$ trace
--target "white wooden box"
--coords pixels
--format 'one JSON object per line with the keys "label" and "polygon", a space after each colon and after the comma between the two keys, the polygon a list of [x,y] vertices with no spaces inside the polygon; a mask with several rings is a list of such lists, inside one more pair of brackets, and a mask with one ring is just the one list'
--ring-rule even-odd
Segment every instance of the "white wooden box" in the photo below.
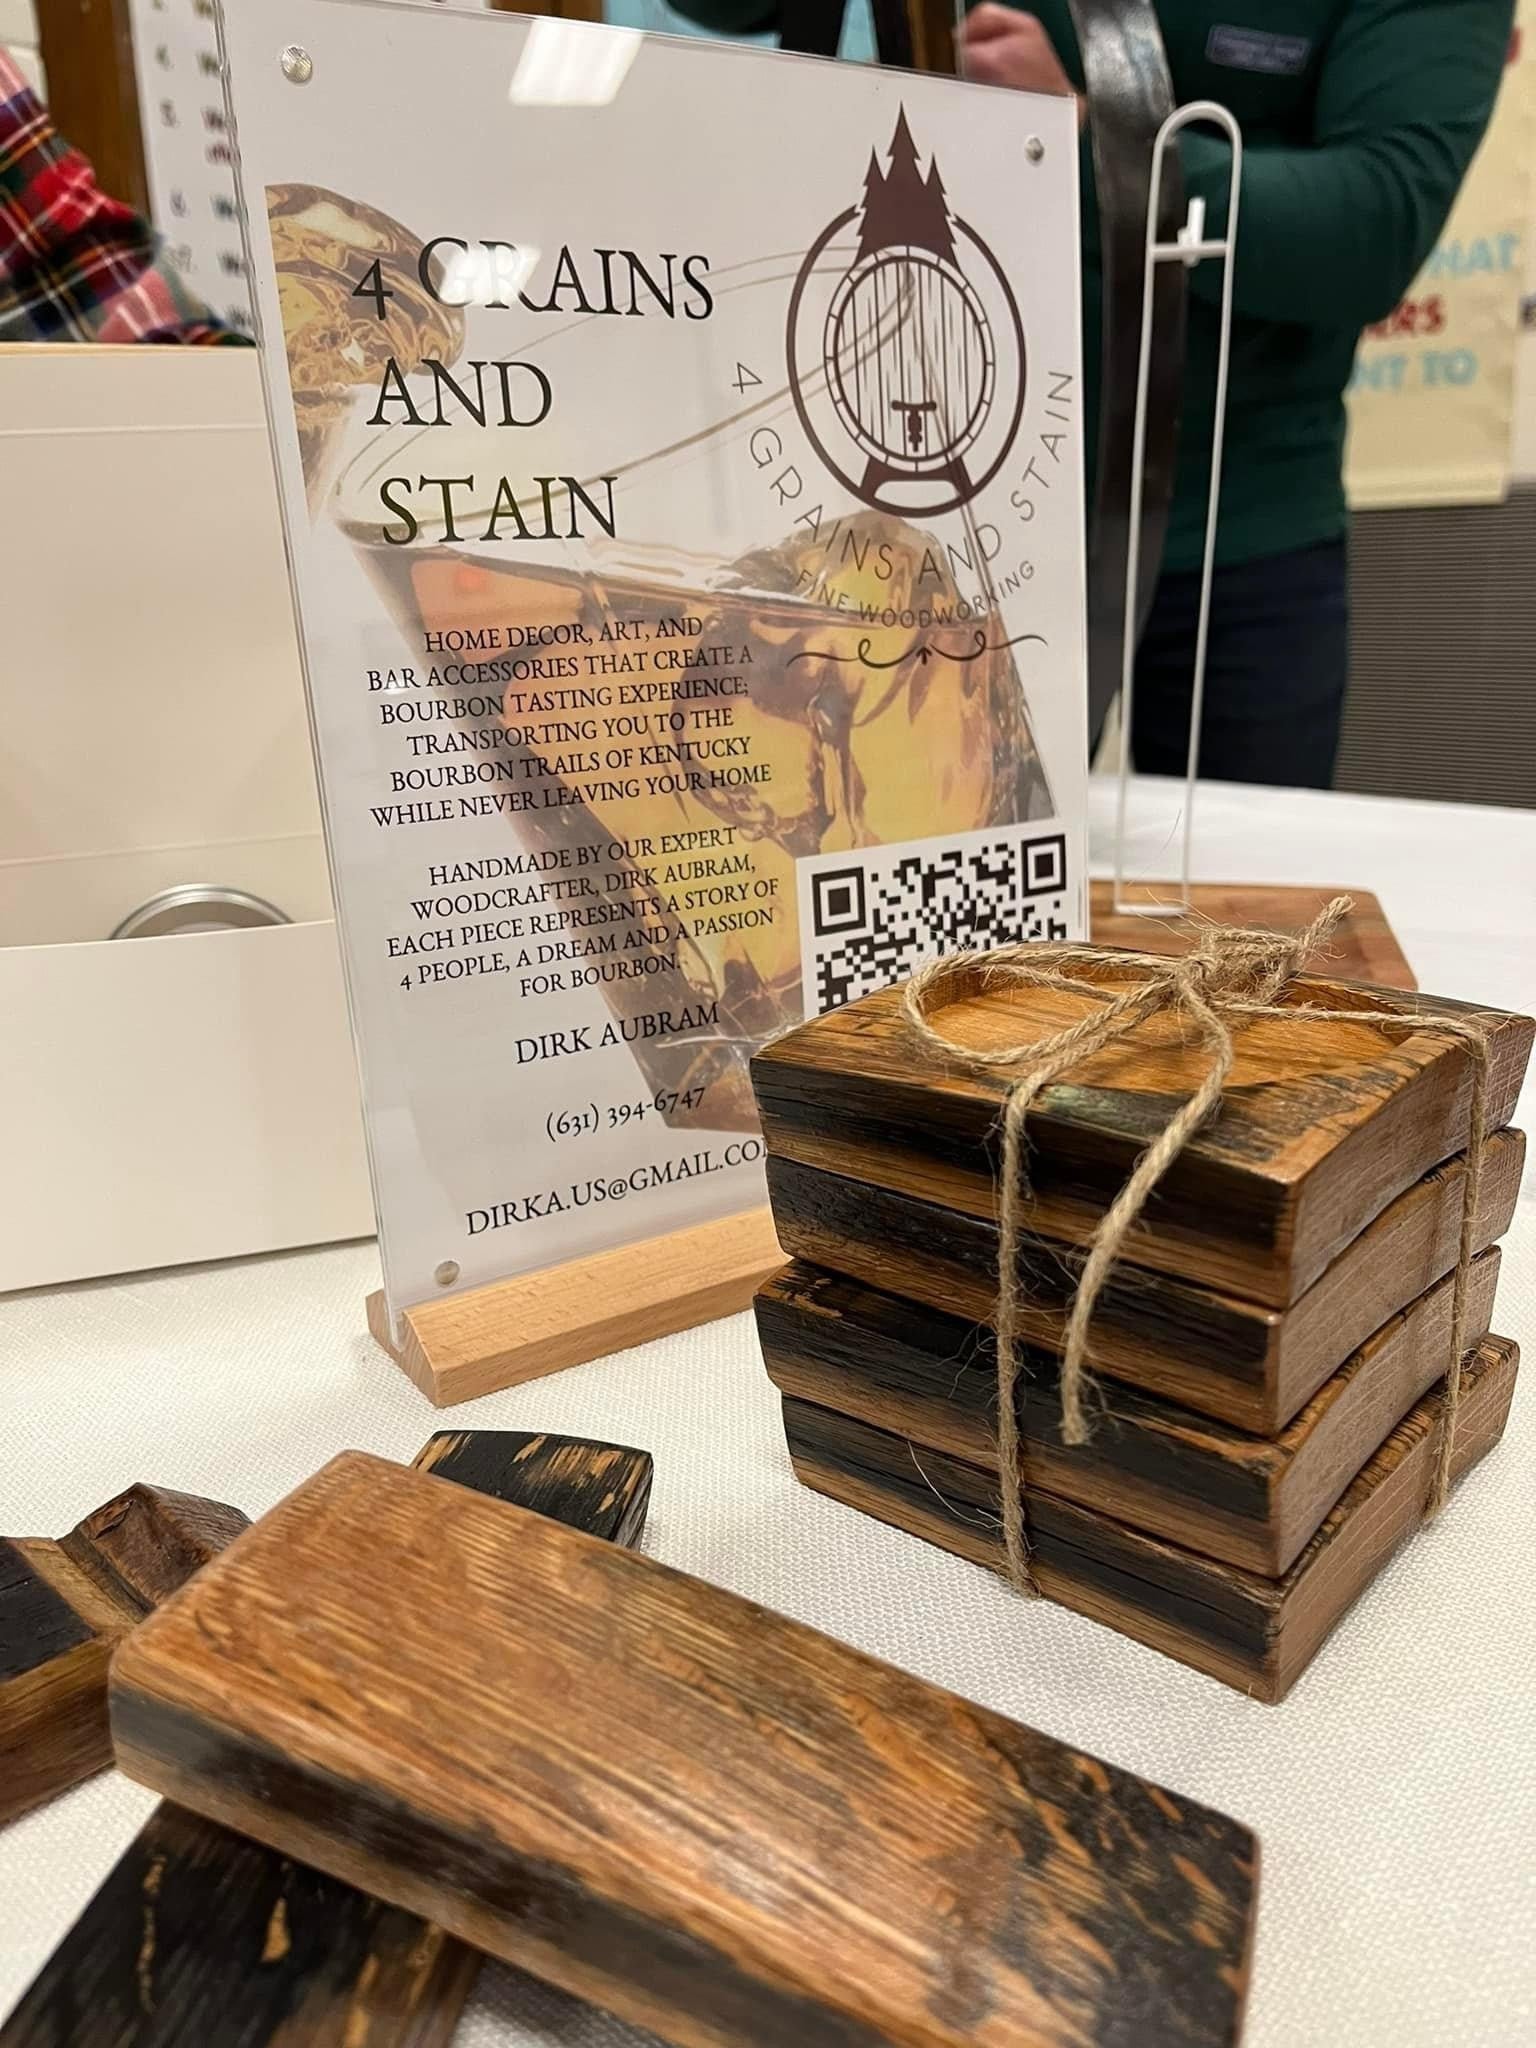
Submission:
{"label": "white wooden box", "polygon": [[[254,350],[0,347],[0,585],[0,1116],[0,1290],[370,1234],[373,1217],[301,681]],[[160,889],[187,882],[232,885],[271,899],[295,921],[283,927],[111,942],[118,920]]]}

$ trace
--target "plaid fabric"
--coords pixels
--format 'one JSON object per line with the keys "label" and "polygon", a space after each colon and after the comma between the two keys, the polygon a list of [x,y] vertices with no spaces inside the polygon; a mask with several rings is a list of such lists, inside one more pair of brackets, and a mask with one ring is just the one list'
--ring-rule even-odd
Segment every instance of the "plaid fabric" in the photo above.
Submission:
{"label": "plaid fabric", "polygon": [[160,259],[153,230],[129,208],[100,192],[88,160],[62,140],[13,63],[0,51],[0,341],[176,342],[244,345],[247,338],[220,324]]}

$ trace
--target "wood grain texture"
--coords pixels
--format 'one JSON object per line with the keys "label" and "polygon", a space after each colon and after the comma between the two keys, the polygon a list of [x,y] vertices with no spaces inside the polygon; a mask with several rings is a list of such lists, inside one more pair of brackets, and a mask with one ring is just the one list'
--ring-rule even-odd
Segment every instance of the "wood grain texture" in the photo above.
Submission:
{"label": "wood grain texture", "polygon": [[452,1405],[746,1309],[758,1285],[783,1261],[767,1208],[746,1212],[406,1308],[397,1339],[381,1291],[367,1297],[369,1331],[435,1405]]}
{"label": "wood grain texture", "polygon": [[[1356,1473],[1446,1368],[1451,1327],[1452,1279],[1448,1276],[1360,1347],[1278,1438],[1260,1438],[1106,1382],[1091,1440],[1077,1447],[1060,1441],[1056,1362],[1046,1354],[1025,1353],[1017,1398],[1024,1483],[1270,1578],[1287,1570]],[[996,1468],[996,1356],[992,1333],[803,1266],[791,1265],[758,1293],[756,1312],[767,1372],[781,1392],[883,1428],[993,1472]],[[1494,1247],[1474,1262],[1469,1298],[1469,1338],[1480,1340],[1491,1321],[1500,1254]]]}
{"label": "wood grain texture", "polygon": [[110,1609],[87,1606],[94,1588],[76,1589],[76,1600],[44,1570],[44,1545],[0,1540],[0,1824],[55,1796],[111,1761],[104,1707],[107,1664],[115,1619]]}
{"label": "wood grain texture", "polygon": [[[167,1802],[156,1809],[0,2031],[0,2048],[447,2048],[481,1958],[439,1928]],[[488,1496],[512,1501],[613,1542],[636,1543],[642,1533],[653,1471],[648,1453],[581,1439],[515,1432],[472,1432],[435,1435],[415,1464]]]}
{"label": "wood grain texture", "polygon": [[0,1825],[59,1794],[112,1761],[106,1707],[107,1668],[112,1646],[155,1604],[248,1525],[239,1511],[186,1495],[138,1484],[93,1512],[62,1539],[0,1539]]}
{"label": "wood grain texture", "polygon": [[[1278,1581],[1246,1573],[1043,1493],[1029,1496],[1028,1524],[1035,1578],[1048,1597],[1266,1702],[1282,1699],[1345,1613],[1403,1541],[1420,1526],[1431,1474],[1439,1388],[1410,1412],[1356,1477],[1289,1571]],[[814,1489],[980,1564],[999,1569],[1003,1558],[995,1475],[832,1411],[785,1399],[786,1435],[797,1477]],[[1513,1341],[1490,1335],[1480,1346],[1465,1376],[1454,1472],[1462,1475],[1500,1439],[1507,1417],[1520,1354]]]}
{"label": "wood grain texture", "polygon": [[[1115,912],[1112,880],[1093,880],[1090,885],[1090,923],[1093,942],[1146,953],[1177,954],[1188,951],[1210,925],[1235,925],[1280,932],[1302,932],[1340,894],[1350,896],[1351,910],[1329,941],[1326,965],[1330,976],[1394,989],[1417,990],[1418,983],[1376,896],[1367,891],[1266,884],[1193,883],[1190,914],[1143,916]],[[1178,882],[1128,882],[1128,900],[1160,905],[1178,899]]]}
{"label": "wood grain texture", "polygon": [[178,1800],[452,1928],[453,1933],[690,2048],[862,2048],[878,2042],[921,2048],[1155,2048],[1236,2040],[1252,1923],[1254,1842],[1247,1830],[701,1581],[424,1476],[351,1453],[328,1466],[124,1643],[113,1670],[114,1735],[123,1768]]}
{"label": "wood grain texture", "polygon": [[148,219],[151,211],[134,55],[131,0],[34,0],[50,117],[55,129],[91,162],[98,189]]}
{"label": "wood grain texture", "polygon": [[199,1497],[140,1484],[88,1515],[59,1543],[66,1557],[95,1579],[105,1593],[136,1619],[150,1611],[250,1525],[242,1511]]}
{"label": "wood grain texture", "polygon": [[[1191,1141],[1155,1190],[1125,1249],[1128,1263],[1280,1307],[1289,1306],[1386,1206],[1432,1168],[1466,1148],[1472,1061],[1462,1045],[1426,1030],[1394,1036],[1373,1024],[1306,1022],[1306,1007],[1412,1008],[1412,996],[1305,977],[1286,993],[1298,1019],[1257,1019],[1234,1033],[1236,1060],[1217,1115]],[[900,987],[881,991],[787,1033],[756,1054],[751,1069],[769,1153],[989,1220],[996,1216],[997,1125],[1008,1085],[1002,1073],[973,1072],[927,1051],[904,1022]],[[1042,1092],[1028,1120],[1024,1229],[1071,1245],[1088,1242],[1135,1161],[1205,1074],[1207,1064],[1180,1018],[1162,1014]],[[979,984],[931,1020],[964,1043],[994,1048],[1074,1023],[1093,1006],[1085,996],[1048,989],[987,989]],[[1483,1011],[1490,1039],[1489,1128],[1510,1118],[1536,1029],[1530,1018]],[[1425,997],[1425,1007],[1472,1015],[1470,1007]],[[1094,969],[1108,985],[1127,970]]]}
{"label": "wood grain texture", "polygon": [[[1277,1309],[1127,1264],[1111,1271],[1088,1336],[1091,1369],[1244,1429],[1273,1436],[1286,1426],[1358,1345],[1452,1268],[1457,1255],[1465,1182],[1463,1154],[1419,1180],[1385,1209],[1289,1308]],[[997,1303],[997,1224],[780,1158],[769,1159],[768,1186],[779,1240],[792,1257],[971,1321],[992,1321]],[[1033,1236],[1020,1245],[1020,1334],[1038,1349],[1059,1351],[1084,1254]],[[1475,1243],[1482,1250],[1506,1231],[1513,1217],[1525,1154],[1524,1134],[1506,1129],[1487,1141]]]}
{"label": "wood grain texture", "polygon": [[168,1802],[161,1802],[126,1850],[0,2032],[8,2048],[272,2048],[447,2048],[480,1959],[444,1932]]}
{"label": "wood grain texture", "polygon": [[413,1462],[416,1468],[453,1481],[487,1497],[508,1502],[622,1547],[636,1545],[643,1534],[653,1481],[654,1463],[648,1452],[597,1441],[542,1433],[463,1431],[436,1433]]}

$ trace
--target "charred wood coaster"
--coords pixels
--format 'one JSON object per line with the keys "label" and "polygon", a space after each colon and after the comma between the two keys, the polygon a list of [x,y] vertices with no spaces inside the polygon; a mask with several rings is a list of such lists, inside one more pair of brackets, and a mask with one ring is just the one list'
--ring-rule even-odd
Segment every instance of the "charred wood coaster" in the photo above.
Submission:
{"label": "charred wood coaster", "polygon": [[[1093,1371],[1249,1431],[1272,1435],[1285,1428],[1360,1344],[1454,1267],[1467,1173],[1464,1153],[1437,1167],[1390,1203],[1289,1307],[1280,1309],[1125,1263],[1110,1271],[1089,1330]],[[997,1292],[997,1223],[776,1157],[767,1163],[774,1225],[786,1254],[971,1322],[993,1319]],[[1083,1259],[1082,1251],[1027,1234],[1018,1258],[1021,1334],[1034,1348],[1059,1352]],[[1474,1246],[1481,1251],[1505,1233],[1514,1215],[1525,1152],[1524,1134],[1507,1128],[1486,1142]]]}
{"label": "charred wood coaster", "polygon": [[[1281,1309],[1296,1301],[1370,1222],[1431,1169],[1466,1150],[1474,1059],[1463,1044],[1435,1031],[1306,1018],[1308,1008],[1424,1009],[1480,1018],[1490,1057],[1487,1128],[1497,1130],[1511,1117],[1536,1027],[1528,1018],[1303,976],[1285,994],[1297,1020],[1258,1018],[1234,1030],[1235,1063],[1217,1113],[1187,1145],[1155,1188],[1125,1247],[1124,1263]],[[900,987],[880,991],[786,1033],[754,1056],[752,1074],[769,1154],[983,1220],[995,1220],[999,1116],[1009,1090],[1008,1069],[974,1071],[927,1049],[904,1019]],[[1027,1120],[1024,1228],[1070,1246],[1089,1242],[1140,1154],[1204,1078],[1209,1062],[1180,1017],[1160,1013],[1041,1093]],[[930,1017],[937,1029],[971,1047],[995,1050],[1066,1027],[1095,1007],[1088,997],[1062,990],[978,985]],[[1091,970],[1109,986],[1126,971],[1108,965]]]}
{"label": "charred wood coaster", "polygon": [[[1260,1438],[1106,1381],[1090,1440],[1074,1447],[1060,1440],[1057,1360],[1046,1354],[1024,1354],[1016,1395],[1025,1483],[1233,1564],[1276,1578],[1288,1569],[1358,1470],[1445,1370],[1451,1329],[1453,1278],[1448,1275],[1361,1345],[1277,1439]],[[758,1292],[756,1314],[768,1374],[783,1393],[888,1430],[992,1471],[996,1465],[996,1347],[990,1329],[944,1316],[803,1265],[791,1265]],[[1483,1337],[1491,1320],[1500,1254],[1494,1247],[1474,1260],[1469,1282],[1469,1342]]]}
{"label": "charred wood coaster", "polygon": [[[1237,1569],[1046,1493],[1025,1494],[1032,1571],[1042,1593],[1266,1702],[1282,1698],[1343,1615],[1407,1536],[1420,1526],[1431,1477],[1441,1391],[1438,1386],[1409,1413],[1359,1472],[1285,1575],[1277,1580]],[[791,1398],[784,1401],[786,1436],[797,1477],[816,1490],[978,1563],[1000,1568],[1003,1558],[996,1474],[843,1414]],[[1497,1443],[1506,1421],[1518,1365],[1518,1346],[1491,1335],[1481,1342],[1464,1373],[1453,1472],[1462,1475]]]}
{"label": "charred wood coaster", "polygon": [[[447,2048],[481,1958],[442,1929],[168,1802],[158,1806],[0,2030],[0,2048]],[[643,1531],[652,1475],[649,1453],[584,1439],[512,1432],[442,1432],[415,1460],[417,1467],[617,1543],[636,1543]]]}
{"label": "charred wood coaster", "polygon": [[155,1605],[249,1524],[239,1511],[200,1498],[138,1484],[92,1512],[62,1539],[0,1539],[0,1825],[61,1793],[112,1761],[106,1706],[107,1668],[113,1645]]}
{"label": "charred wood coaster", "polygon": [[713,1586],[513,1508],[353,1452],[333,1462],[125,1643],[113,1667],[113,1730],[121,1766],[182,1804],[386,1899],[688,2048],[854,2048],[887,2042],[911,2048],[1070,2048],[1232,2043],[1239,2033],[1254,1906],[1254,1841],[1248,1830]]}

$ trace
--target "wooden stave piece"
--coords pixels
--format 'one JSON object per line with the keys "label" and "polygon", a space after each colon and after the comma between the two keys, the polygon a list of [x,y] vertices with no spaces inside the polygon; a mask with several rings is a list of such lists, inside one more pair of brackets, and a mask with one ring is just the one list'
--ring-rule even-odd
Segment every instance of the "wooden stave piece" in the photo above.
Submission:
{"label": "wooden stave piece", "polygon": [[110,1761],[110,1740],[104,1709],[107,1666],[116,1616],[91,1586],[60,1585],[44,1567],[57,1545],[0,1539],[0,1826],[43,1803],[102,1768]]}
{"label": "wooden stave piece", "polygon": [[67,1790],[112,1762],[106,1707],[107,1669],[112,1647],[155,1604],[249,1524],[238,1510],[200,1498],[137,1484],[88,1515],[62,1539],[0,1539],[0,1826]]}
{"label": "wooden stave piece", "polygon": [[[1166,1795],[703,1582],[472,1500],[454,1509],[422,1492],[430,1483],[349,1454],[269,1516],[236,1574],[211,1573],[127,1644],[113,1674],[118,1758],[133,1776],[445,1922],[465,1938],[688,2048],[752,2048],[795,2035],[812,2048],[860,2048],[876,2042],[1028,2048],[1134,2041],[1142,2048],[1237,2039],[1252,1923],[1252,1837],[1232,1821],[1175,1805]],[[440,1650],[408,1610],[368,1620],[347,1580],[348,1535],[367,1514],[381,1597],[420,1529],[431,1526],[465,1568],[456,1575],[469,1713],[438,1700],[431,1676]],[[330,1666],[344,1631],[348,1667],[322,1705],[286,1681],[291,1654]],[[279,1579],[304,1606],[302,1641],[268,1595]],[[470,1645],[523,1685],[485,1690]],[[1049,1824],[1052,1801],[1079,1848],[1063,1862]],[[360,1697],[387,1648],[389,1693]],[[517,1602],[496,1595],[514,1546]],[[389,1762],[407,1730],[411,1763],[403,1780]],[[1077,1930],[1050,1946],[1062,1912]],[[557,1742],[545,1708],[561,1701]],[[1166,1890],[1175,1855],[1187,1873]]]}
{"label": "wooden stave piece", "polygon": [[638,1544],[645,1528],[655,1467],[648,1452],[598,1441],[534,1432],[445,1431],[436,1433],[413,1462],[415,1468],[458,1483],[486,1497],[509,1502],[624,1548]]}
{"label": "wooden stave piece", "polygon": [[87,1516],[61,1540],[59,1548],[127,1612],[141,1618],[202,1566],[229,1545],[250,1523],[242,1511],[208,1499],[140,1483]]}
{"label": "wooden stave piece", "polygon": [[[1471,1097],[1471,1057],[1460,1043],[1426,1029],[1390,1039],[1364,1025],[1293,1025],[1260,1018],[1235,1034],[1240,1058],[1220,1111],[1190,1142],[1154,1190],[1126,1246],[1127,1263],[1239,1294],[1276,1308],[1288,1307],[1387,1205],[1435,1166],[1466,1148]],[[752,1078],[768,1152],[982,1218],[996,1218],[997,1123],[1009,1086],[999,1072],[970,1070],[927,1053],[904,1021],[901,986],[883,989],[786,1033],[753,1055]],[[1122,1046],[1111,1048],[1042,1092],[1027,1121],[1028,1188],[1023,1227],[1064,1244],[1088,1243],[1137,1158],[1206,1069],[1175,1018],[1163,1018],[1141,1028],[1159,1048],[1151,1064]],[[937,1021],[949,1027],[961,1020],[977,1044],[995,1045],[1055,1029],[1087,1012],[1087,1001],[1033,990],[1021,1022],[1019,990],[991,991],[954,1003]],[[1531,1018],[1425,997],[1425,1008],[1485,1020],[1489,1038],[1488,1128],[1501,1128],[1512,1116],[1536,1029]],[[1413,997],[1307,975],[1286,993],[1292,1007],[1412,1009]]]}
{"label": "wooden stave piece", "polygon": [[[1093,1435],[1082,1447],[1061,1443],[1053,1359],[1026,1352],[1017,1400],[1022,1440],[1019,1469],[1032,1493],[1047,1493],[1260,1576],[1278,1578],[1288,1570],[1361,1467],[1443,1373],[1451,1329],[1453,1276],[1447,1276],[1360,1346],[1279,1438],[1256,1437],[1106,1383]],[[996,1365],[989,1332],[793,1265],[758,1296],[757,1320],[768,1376],[783,1394],[873,1425],[992,1473],[996,1466]],[[1494,1246],[1474,1260],[1469,1285],[1469,1349],[1482,1340],[1491,1322],[1501,1254]]]}
{"label": "wooden stave piece", "polygon": [[[1438,1389],[1407,1416],[1358,1476],[1282,1581],[1247,1574],[1041,1494],[1028,1501],[1033,1570],[1047,1597],[1268,1704],[1282,1700],[1352,1605],[1423,1519],[1439,1411]],[[830,1411],[785,1400],[786,1435],[796,1476],[813,1490],[996,1571],[1003,1561],[994,1475]],[[1454,1472],[1458,1480],[1496,1445],[1503,1432],[1518,1370],[1519,1346],[1492,1335],[1479,1346],[1466,1373]]]}
{"label": "wooden stave piece", "polygon": [[[1092,1370],[1239,1428],[1277,1435],[1372,1332],[1452,1269],[1457,1256],[1465,1175],[1465,1154],[1434,1168],[1386,1208],[1289,1309],[1279,1310],[1123,1264],[1107,1276],[1089,1333]],[[989,1322],[996,1311],[997,1224],[780,1158],[767,1161],[768,1188],[780,1241],[789,1256],[944,1313]],[[1083,1254],[1037,1237],[1025,1239],[1019,1260],[1021,1335],[1034,1347],[1059,1352]],[[1482,1251],[1508,1230],[1517,1203],[1526,1148],[1524,1133],[1506,1128],[1487,1139],[1474,1249]]]}
{"label": "wooden stave piece", "polygon": [[[0,2029],[0,2048],[236,2048],[447,2048],[482,1959],[441,1929],[165,1800],[155,1809]],[[512,1499],[610,1542],[633,1545],[643,1533],[654,1470],[648,1452],[539,1432],[436,1433],[413,1462],[416,1467],[490,1498]]]}
{"label": "wooden stave piece", "polygon": [[229,2048],[447,2048],[479,1961],[445,1933],[163,1800],[115,1864],[0,2031],[3,2048],[141,2048],[141,2044]]}

